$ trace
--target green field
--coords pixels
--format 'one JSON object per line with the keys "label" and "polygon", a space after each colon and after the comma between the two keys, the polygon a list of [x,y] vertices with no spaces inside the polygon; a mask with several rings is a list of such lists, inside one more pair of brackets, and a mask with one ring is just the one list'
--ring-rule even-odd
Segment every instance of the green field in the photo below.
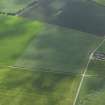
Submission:
{"label": "green field", "polygon": [[[103,38],[97,36],[74,30],[62,28],[60,27],[47,24],[36,21],[29,21],[21,18],[15,17],[8,17],[0,15],[0,22],[3,24],[0,24],[0,105],[55,105],[72,105],[80,79],[80,74],[78,74],[79,73],[83,70],[88,58],[89,54],[89,52],[95,48],[100,42]],[[28,69],[14,69],[7,67],[13,65],[15,65],[19,67],[23,66]],[[50,72],[44,72],[48,66]],[[39,71],[39,69],[41,66],[43,70]],[[63,72],[70,72],[67,74],[63,74]],[[77,74],[71,74],[73,73],[77,73]]]}
{"label": "green field", "polygon": [[79,81],[80,80],[78,76],[76,76],[65,74],[48,73],[40,72],[35,72],[30,70],[16,69],[8,68],[8,65],[12,65],[16,62],[17,58],[19,58],[28,44],[29,42],[30,44],[31,40],[37,36],[37,34],[43,31],[44,27],[43,23],[37,22],[39,21],[31,22],[27,21],[20,18],[14,17],[10,17],[0,16],[0,22],[2,23],[0,27],[0,53],[0,105],[47,105],[56,105],[60,104],[61,105],[65,104],[67,105],[72,104]]}
{"label": "green field", "polygon": [[93,0],[97,3],[105,6],[105,0]]}
{"label": "green field", "polygon": [[30,21],[32,22],[22,19],[23,18],[1,16],[1,20],[2,24],[0,31],[1,34],[0,39],[0,45],[1,43],[0,50],[0,55],[2,55],[0,61],[2,64],[11,65],[23,66],[27,68],[28,67],[32,68],[40,66],[41,67],[46,69],[46,68],[50,69],[54,71],[65,72],[73,72],[80,73],[81,69],[84,69],[84,67],[87,62],[89,54],[100,42],[103,38],[104,37],[100,37],[82,32],[74,30],[63,28],[60,27],[47,24],[38,22],[39,21]]}

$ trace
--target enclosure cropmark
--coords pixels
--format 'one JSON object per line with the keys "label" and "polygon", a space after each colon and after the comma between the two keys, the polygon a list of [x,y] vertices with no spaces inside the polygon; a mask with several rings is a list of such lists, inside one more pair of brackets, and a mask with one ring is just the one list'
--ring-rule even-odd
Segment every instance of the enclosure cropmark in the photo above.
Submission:
{"label": "enclosure cropmark", "polygon": [[105,88],[104,90],[105,82],[105,78],[101,76],[102,77],[90,78],[85,78],[84,81],[83,85],[82,85],[80,93],[78,98],[77,103],[76,105],[91,105],[95,104],[98,105],[96,104],[103,105],[104,105],[105,101],[104,99],[105,95]]}
{"label": "enclosure cropmark", "polygon": [[[68,29],[60,27],[54,25],[44,24],[45,29],[32,40],[31,41],[28,45],[27,47],[21,55],[13,66],[15,67],[26,68],[31,69],[37,71],[41,71],[40,67],[41,68],[43,68],[42,71],[42,72],[47,71],[47,72],[70,73],[77,73],[81,74],[81,70],[83,70],[85,65],[86,65],[88,59],[89,53],[90,52],[98,45],[103,38],[103,37],[94,36],[78,31],[70,29]],[[81,50],[82,48],[82,52]]]}
{"label": "enclosure cropmark", "polygon": [[[56,13],[53,16],[47,12],[42,12],[47,15],[43,15],[38,14],[38,16],[32,19],[37,21],[28,21],[27,19],[21,18],[17,16],[9,17],[1,15],[0,18],[1,23],[0,27],[0,62],[2,63],[0,69],[0,103],[4,105],[11,104],[19,104],[21,103],[27,105],[51,105],[49,104],[58,105],[85,105],[85,98],[90,100],[88,94],[90,97],[93,93],[92,101],[88,101],[87,105],[91,105],[94,95],[97,99],[100,97],[104,98],[104,80],[105,82],[104,75],[104,71],[105,65],[104,67],[105,61],[98,61],[95,59],[93,59],[94,54],[97,50],[100,51],[100,48],[104,53],[104,43],[105,41],[104,34],[91,34],[83,32],[60,25],[56,24],[46,24],[53,20],[50,16],[55,18],[60,16],[64,13],[65,9],[61,7],[68,6],[63,2],[56,0],[57,2],[49,0],[49,4],[43,4],[47,0],[40,0],[40,3],[34,7],[33,3],[29,8],[19,11],[19,15],[25,11],[29,11],[31,9],[40,8],[44,5],[48,6],[46,5],[51,4],[52,7],[55,6],[54,9]],[[41,19],[47,23],[43,23],[38,21],[37,17]],[[89,6],[90,6],[90,2],[86,2]],[[11,98],[11,94],[16,96]],[[101,104],[100,100],[100,105],[104,103],[103,99]],[[49,18],[48,22],[43,19],[48,19]],[[100,16],[102,17],[99,20],[105,17],[104,16]],[[61,3],[58,8],[57,8],[59,3]],[[92,28],[92,32],[95,28],[97,30],[95,26],[94,29]],[[92,86],[97,86],[93,89]],[[78,3],[82,4],[79,0]],[[42,13],[39,10],[38,13]],[[101,10],[102,15],[104,14]],[[104,28],[104,23],[102,24]],[[98,31],[102,30],[100,28]],[[89,93],[90,90],[92,94]],[[98,23],[100,24],[100,20]],[[100,80],[100,76],[102,76]],[[95,91],[97,91],[95,95]],[[94,103],[98,101],[96,100]],[[84,80],[91,80],[87,81]],[[57,6],[54,5],[57,4]],[[4,97],[3,94],[1,94],[4,93]]]}

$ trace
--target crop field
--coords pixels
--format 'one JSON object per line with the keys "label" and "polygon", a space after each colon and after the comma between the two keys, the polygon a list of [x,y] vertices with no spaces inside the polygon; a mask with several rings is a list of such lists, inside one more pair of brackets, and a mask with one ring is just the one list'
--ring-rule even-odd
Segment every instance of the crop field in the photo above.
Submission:
{"label": "crop field", "polygon": [[80,79],[77,75],[77,77],[72,75],[62,74],[49,73],[37,72],[33,72],[29,70],[26,71],[21,69],[11,69],[2,67],[0,70],[0,104],[3,105],[24,105],[51,105],[55,104],[56,105],[60,104],[61,105],[65,104],[67,105],[72,104],[73,99],[75,95],[76,89],[78,85],[78,83]]}
{"label": "crop field", "polygon": [[104,101],[105,97],[105,77],[103,77],[99,76],[101,77],[97,77],[87,78],[85,79],[80,92],[77,104],[75,105],[104,105],[105,103],[105,99]]}
{"label": "crop field", "polygon": [[[66,27],[63,25],[53,23],[49,24],[50,22],[43,21],[39,21],[40,19],[35,18],[32,19],[26,16],[20,15],[12,16],[0,14],[0,105],[105,105],[105,99],[104,101],[105,95],[105,61],[97,60],[92,58],[92,54],[96,52],[101,52],[105,53],[105,38],[104,34],[100,34],[101,27],[97,32],[97,28],[92,28],[91,26],[91,31],[87,31],[71,27]],[[16,12],[22,8],[26,6],[32,1],[26,0],[0,0],[0,11],[7,12]],[[59,4],[60,0],[56,0],[53,5],[55,9],[59,9],[56,7],[62,8],[60,7],[65,7],[64,0]],[[100,24],[104,27],[104,22],[103,25],[99,22],[99,26]],[[34,12],[31,13],[35,16]],[[6,6],[7,10],[4,10]],[[89,23],[84,26],[88,25],[89,28]],[[103,27],[102,31],[105,28]],[[56,16],[58,15],[53,15]]]}

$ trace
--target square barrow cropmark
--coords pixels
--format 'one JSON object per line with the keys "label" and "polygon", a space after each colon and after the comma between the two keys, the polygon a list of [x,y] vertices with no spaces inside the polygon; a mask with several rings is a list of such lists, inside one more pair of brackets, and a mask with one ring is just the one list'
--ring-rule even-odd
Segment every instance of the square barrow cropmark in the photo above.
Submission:
{"label": "square barrow cropmark", "polygon": [[105,32],[105,20],[104,22],[105,16],[105,7],[102,5],[98,4],[92,0],[39,0],[36,6],[36,3],[33,3],[30,8],[24,10],[19,12],[17,15],[33,20],[37,19],[42,21],[47,22],[51,24],[59,25],[60,26],[74,29],[89,33],[94,34],[92,35],[104,36]]}
{"label": "square barrow cropmark", "polygon": [[67,73],[78,73],[80,74],[82,70],[84,70],[85,67],[88,61],[90,53],[96,48],[98,44],[102,41],[103,37],[96,36],[86,33],[75,30],[59,27],[55,25],[44,24],[45,29],[39,34],[34,38],[32,40],[28,45],[26,49],[24,52],[19,58],[13,66],[15,67],[19,67],[25,69],[31,69],[35,71],[36,70],[44,72],[50,72]]}

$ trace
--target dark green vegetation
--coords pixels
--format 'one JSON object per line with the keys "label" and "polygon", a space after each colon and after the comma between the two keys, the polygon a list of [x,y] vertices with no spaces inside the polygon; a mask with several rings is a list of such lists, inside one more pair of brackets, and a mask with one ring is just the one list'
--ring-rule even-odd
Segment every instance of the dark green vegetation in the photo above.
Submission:
{"label": "dark green vegetation", "polygon": [[54,24],[65,27],[70,28],[76,29],[84,32],[91,33],[96,35],[103,36],[105,33],[105,28],[104,30],[105,24],[105,20],[104,22],[105,16],[105,7],[96,3],[91,0],[52,0],[39,0],[38,4],[37,6],[33,4],[31,7],[31,8],[25,10],[21,13],[18,15],[20,15],[27,18],[34,20],[36,19],[48,22],[49,23]]}

